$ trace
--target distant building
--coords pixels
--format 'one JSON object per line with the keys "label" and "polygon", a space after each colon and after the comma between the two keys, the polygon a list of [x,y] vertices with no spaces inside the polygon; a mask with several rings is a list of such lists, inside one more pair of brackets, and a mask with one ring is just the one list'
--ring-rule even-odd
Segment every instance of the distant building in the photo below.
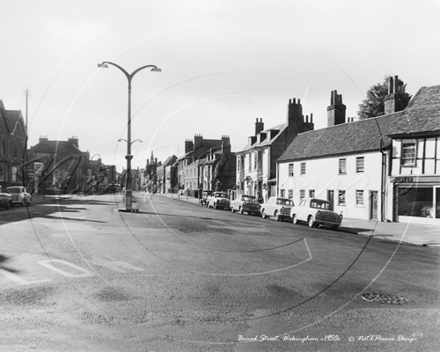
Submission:
{"label": "distant building", "polygon": [[424,223],[440,223],[440,86],[421,88],[403,111],[399,101],[400,92],[394,83],[399,81],[396,76],[389,79],[389,93],[385,98],[385,115],[360,121],[346,120],[342,98],[334,91],[331,96],[331,104],[328,109],[328,128],[301,133],[297,136],[278,160],[277,187],[278,195],[291,197],[297,205],[303,197],[315,197],[330,200],[336,212],[342,212],[345,217],[352,218],[397,221],[409,220]]}
{"label": "distant building", "polygon": [[40,174],[36,180],[37,186],[43,182],[46,189],[64,193],[77,192],[82,192],[88,180],[90,174],[87,170],[89,163],[89,152],[83,152],[79,149],[78,138],[74,137],[70,138],[66,141],[48,140],[48,137],[40,137],[39,143],[31,147],[28,152],[29,160],[33,160],[41,166]]}
{"label": "distant building", "polygon": [[6,110],[2,101],[0,99],[0,184],[4,188],[16,184],[23,184],[23,171],[22,166],[24,162],[26,153],[26,142],[27,138],[25,125],[21,111],[17,110]]}
{"label": "distant building", "polygon": [[298,134],[306,131],[313,130],[314,126],[312,113],[310,116],[310,122],[308,116],[304,117],[301,103],[295,99],[289,101],[286,122],[265,130],[262,118],[257,118],[255,124],[255,134],[249,137],[247,146],[241,151],[236,152],[237,159],[236,178],[236,195],[241,194],[247,194],[257,196],[258,194],[265,199],[276,193],[276,161],[283,153],[289,145]]}
{"label": "distant building", "polygon": [[[178,181],[181,188],[189,192],[201,189],[218,190],[226,191],[234,186],[235,180],[235,156],[231,151],[230,136],[224,136],[220,139],[204,139],[202,135],[194,135],[194,141],[190,140],[185,140],[185,154],[177,159],[178,177]],[[201,171],[211,169],[208,179],[207,172],[201,177]],[[205,164],[209,155],[213,155],[216,157],[210,157],[209,163]]]}

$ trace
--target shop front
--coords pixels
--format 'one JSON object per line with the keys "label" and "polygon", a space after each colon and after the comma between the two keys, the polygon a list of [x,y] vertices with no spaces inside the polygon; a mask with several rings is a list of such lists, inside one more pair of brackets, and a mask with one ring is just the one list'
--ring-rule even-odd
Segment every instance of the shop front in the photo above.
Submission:
{"label": "shop front", "polygon": [[391,178],[394,191],[394,221],[401,222],[414,222],[424,224],[436,224],[440,225],[440,176],[405,176],[403,177],[395,177]]}

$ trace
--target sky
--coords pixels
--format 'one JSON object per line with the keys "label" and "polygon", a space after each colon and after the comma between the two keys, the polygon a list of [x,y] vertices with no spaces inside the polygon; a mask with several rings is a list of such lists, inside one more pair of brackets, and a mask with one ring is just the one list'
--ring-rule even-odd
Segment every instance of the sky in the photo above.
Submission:
{"label": "sky", "polygon": [[86,0],[65,1],[53,0],[0,0],[0,97],[7,110],[21,110],[26,117],[26,98],[24,93],[28,88],[28,114],[29,147],[37,144],[41,135],[51,140],[65,140],[76,135],[81,150],[108,165],[116,165],[119,172],[126,164],[127,143],[118,139],[127,139],[128,105],[127,77],[116,67],[98,68],[97,64],[106,61],[114,62],[130,73],[145,65],[157,65],[163,72],[152,72],[148,69],[141,70],[132,78],[131,113],[131,140],[141,139],[132,144],[132,168],[143,168],[152,151],[160,162],[172,155],[184,155],[184,142],[198,134],[208,139],[219,139],[226,134],[230,137],[233,152],[243,149],[254,132],[256,118],[262,118],[266,129],[286,122],[288,100],[294,98],[301,99],[304,116],[312,113],[316,129],[326,127],[331,90],[337,90],[347,108],[347,117],[357,117],[358,106],[371,86],[383,81],[386,75],[397,76],[407,84],[406,91],[414,95],[421,86],[440,85],[440,0],[421,0],[417,2],[405,0],[200,0]]}

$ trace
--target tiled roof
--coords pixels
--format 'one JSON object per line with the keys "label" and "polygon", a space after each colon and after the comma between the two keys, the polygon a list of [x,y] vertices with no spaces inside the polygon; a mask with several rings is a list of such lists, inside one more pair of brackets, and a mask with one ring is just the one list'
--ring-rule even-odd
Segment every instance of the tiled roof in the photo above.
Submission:
{"label": "tiled roof", "polygon": [[389,145],[391,140],[389,136],[393,135],[418,133],[428,131],[440,131],[440,86],[421,88],[404,111],[378,117],[342,124],[327,128],[307,132],[299,134],[288,147],[278,160],[280,162],[322,157],[341,154],[356,153],[380,150],[382,137],[384,148]]}
{"label": "tiled roof", "polygon": [[[277,126],[267,129],[261,131],[258,133],[266,133],[267,135],[265,139],[260,143],[255,142],[257,143],[251,144],[253,145],[248,144],[240,151],[238,153],[247,151],[248,150],[255,148],[257,148],[271,145],[282,133],[287,126],[287,123],[284,123]],[[271,139],[269,138],[270,132],[270,130],[279,130],[279,132]]]}
{"label": "tiled roof", "polygon": [[63,152],[73,153],[77,153],[81,154],[83,152],[70,141],[57,141],[45,140],[47,141],[42,141],[36,145],[30,148],[30,151],[36,153],[59,153]]}

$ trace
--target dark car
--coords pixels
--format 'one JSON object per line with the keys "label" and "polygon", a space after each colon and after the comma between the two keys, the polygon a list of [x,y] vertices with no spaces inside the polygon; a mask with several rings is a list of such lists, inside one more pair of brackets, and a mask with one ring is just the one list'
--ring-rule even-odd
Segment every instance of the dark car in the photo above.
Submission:
{"label": "dark car", "polygon": [[12,198],[11,194],[7,193],[3,193],[2,187],[0,184],[0,207],[7,208],[5,209],[10,209],[12,205]]}
{"label": "dark car", "polygon": [[259,204],[256,197],[255,196],[247,195],[239,195],[238,198],[233,201],[231,201],[230,205],[231,211],[233,214],[236,210],[237,211],[241,214],[247,213],[249,214],[260,215],[261,204]]}

